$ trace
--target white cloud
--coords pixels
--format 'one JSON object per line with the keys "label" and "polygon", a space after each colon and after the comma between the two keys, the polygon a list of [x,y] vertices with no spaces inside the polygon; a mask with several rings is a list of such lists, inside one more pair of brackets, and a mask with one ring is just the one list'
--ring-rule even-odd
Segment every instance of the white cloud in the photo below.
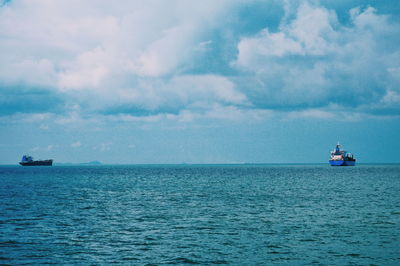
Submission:
{"label": "white cloud", "polygon": [[90,89],[96,89],[101,86],[105,78],[110,72],[110,67],[112,67],[112,61],[102,48],[98,47],[90,51],[84,52],[83,54],[79,55],[75,62],[70,64],[69,68],[63,72],[59,74],[59,87],[61,90],[89,88]]}
{"label": "white cloud", "polygon": [[[4,62],[8,60],[11,55],[3,55],[4,60],[1,65],[3,65],[0,69],[0,79],[4,82],[8,84],[19,83],[23,83],[27,84],[32,87],[37,87],[46,88],[53,87],[56,83],[56,73],[55,68],[53,62],[45,58],[41,59],[20,58],[21,61],[11,62]],[[10,52],[8,51],[4,51],[3,53]]]}
{"label": "white cloud", "polygon": [[277,32],[272,33],[265,29],[255,36],[243,38],[238,45],[238,56],[233,65],[248,74],[238,80],[251,93],[246,93],[250,100],[257,105],[272,108],[279,106],[289,108],[294,107],[298,108],[323,107],[333,103],[355,108],[368,103],[381,101],[390,90],[398,90],[400,83],[396,70],[399,66],[400,56],[396,43],[400,41],[400,24],[389,21],[389,16],[378,14],[376,10],[370,7],[364,10],[354,9],[350,11],[352,25],[346,26],[339,24],[334,12],[320,6],[314,6],[304,2],[297,9],[295,17],[290,21],[286,16]]}
{"label": "white cloud", "polygon": [[336,33],[333,28],[337,21],[335,13],[329,11],[324,8],[318,7],[312,7],[306,2],[297,9],[297,18],[288,25],[282,24],[281,31],[274,33],[270,33],[268,29],[264,29],[256,36],[242,39],[238,45],[238,49],[239,53],[237,63],[240,66],[248,68],[255,68],[259,67],[257,61],[264,57],[280,57],[294,55],[324,55],[334,47],[330,47],[330,40],[336,38]]}
{"label": "white cloud", "polygon": [[56,123],[58,124],[65,125],[74,124],[78,124],[84,122],[84,121],[79,111],[74,111],[62,116],[58,116],[55,120]]}
{"label": "white cloud", "polygon": [[193,45],[194,33],[196,33],[196,28],[191,25],[182,25],[165,30],[162,34],[161,38],[152,42],[149,46],[141,55],[136,62],[137,66],[131,69],[136,73],[142,76],[147,76],[158,77],[170,73],[175,70],[179,65],[188,55],[188,48]]}
{"label": "white cloud", "polygon": [[[290,112],[288,116],[288,117],[292,119],[303,118],[331,119],[336,118],[334,114],[334,112],[326,111],[327,110],[311,109],[307,109],[305,110]],[[348,116],[343,116],[346,117]]]}
{"label": "white cloud", "polygon": [[48,130],[49,128],[50,127],[46,124],[41,124],[39,128],[43,130]]}
{"label": "white cloud", "polygon": [[[54,86],[54,80],[58,80],[60,88],[75,88],[96,87],[109,74],[124,72],[141,76],[161,76],[175,71],[184,61],[201,38],[205,25],[212,27],[220,19],[219,15],[223,12],[230,1],[204,1],[200,3],[189,3],[179,0],[166,2],[161,0],[143,2],[139,1],[123,1],[111,7],[108,1],[36,1],[23,0],[14,2],[0,9],[0,32],[7,38],[0,45],[4,65],[15,64],[21,79],[28,80],[31,74],[43,69]],[[4,73],[8,68],[2,68],[0,75],[9,76],[11,71]]]}
{"label": "white cloud", "polygon": [[[306,3],[304,3],[299,8],[297,12],[297,18],[288,26],[283,26],[283,31],[286,31],[288,35],[302,45],[304,54],[311,55],[325,55],[330,49],[330,41],[335,39],[337,37],[334,28],[338,22],[337,21],[336,14],[324,8],[318,7],[313,7]],[[285,27],[289,27],[286,30]]]}
{"label": "white cloud", "polygon": [[79,141],[77,141],[73,143],[72,142],[71,147],[76,148],[78,148],[82,146],[81,142]]}
{"label": "white cloud", "polygon": [[21,120],[24,122],[29,122],[34,123],[48,120],[48,119],[52,118],[52,114],[48,113],[36,113],[32,114],[17,114],[12,117],[16,119],[14,120]]}
{"label": "white cloud", "polygon": [[98,111],[107,110],[111,113],[127,113],[135,111],[144,112],[161,112],[178,111],[185,108],[202,103],[219,103],[229,105],[249,105],[246,95],[241,92],[236,88],[235,84],[226,77],[214,75],[182,75],[175,76],[170,79],[145,79],[141,78],[135,80],[136,87],[117,87],[112,90],[98,90],[85,94],[80,94],[78,100],[83,105],[92,110]]}
{"label": "white cloud", "polygon": [[168,91],[175,91],[181,100],[187,103],[192,103],[198,101],[219,101],[234,104],[245,104],[247,100],[245,95],[235,90],[235,85],[228,79],[222,76],[208,75],[188,75],[184,76],[179,76],[172,79],[168,86]]}
{"label": "white cloud", "polygon": [[0,79],[11,84],[25,84],[30,87],[43,87],[63,96],[66,101],[67,111],[72,115],[57,119],[58,123],[68,123],[80,120],[80,113],[69,107],[79,104],[82,111],[105,111],[109,108],[124,109],[148,110],[155,112],[159,109],[177,109],[199,102],[207,101],[228,104],[244,104],[247,96],[237,91],[230,79],[216,75],[189,75],[180,73],[185,65],[190,65],[194,54],[204,52],[213,41],[205,38],[206,32],[222,22],[222,15],[234,3],[224,0],[216,2],[210,0],[199,2],[151,0],[144,3],[140,1],[124,1],[112,6],[106,0],[94,1],[36,1],[23,0],[12,2],[0,9],[0,32],[3,40],[0,44]]}

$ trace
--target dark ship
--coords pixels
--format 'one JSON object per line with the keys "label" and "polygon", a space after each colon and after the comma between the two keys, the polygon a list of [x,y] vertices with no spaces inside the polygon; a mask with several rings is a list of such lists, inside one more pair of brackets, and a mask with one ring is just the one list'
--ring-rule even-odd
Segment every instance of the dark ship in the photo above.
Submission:
{"label": "dark ship", "polygon": [[340,145],[339,142],[336,146],[335,150],[331,151],[331,154],[329,162],[331,166],[355,166],[355,164],[356,160],[352,154],[340,149]]}
{"label": "dark ship", "polygon": [[24,155],[22,158],[21,162],[19,162],[20,165],[25,166],[52,166],[53,161],[52,159],[46,160],[33,160],[33,157],[28,155]]}

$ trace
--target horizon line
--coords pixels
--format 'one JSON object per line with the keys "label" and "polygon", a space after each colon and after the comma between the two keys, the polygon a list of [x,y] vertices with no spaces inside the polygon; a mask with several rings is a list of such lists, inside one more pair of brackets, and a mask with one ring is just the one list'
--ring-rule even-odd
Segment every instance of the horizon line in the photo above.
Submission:
{"label": "horizon line", "polygon": [[[151,165],[155,166],[166,165],[174,166],[174,165],[178,166],[203,165],[329,165],[329,163],[321,162],[305,162],[295,163],[283,162],[273,163],[269,162],[261,163],[207,163],[103,163],[101,162],[97,164],[85,163],[61,163],[63,162],[57,163],[53,163],[53,166],[142,166]],[[357,165],[391,165],[400,164],[400,162],[364,162],[360,163],[357,163]],[[0,166],[20,166],[18,163],[14,164],[1,164],[0,162]]]}

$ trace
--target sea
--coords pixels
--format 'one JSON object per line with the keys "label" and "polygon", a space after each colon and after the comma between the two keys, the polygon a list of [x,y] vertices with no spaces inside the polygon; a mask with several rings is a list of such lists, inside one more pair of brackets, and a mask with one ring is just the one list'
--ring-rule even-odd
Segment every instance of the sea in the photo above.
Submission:
{"label": "sea", "polygon": [[400,265],[400,165],[358,165],[354,167],[332,167],[327,164],[309,165],[270,165],[266,164],[216,165],[122,165],[38,167],[0,166],[0,265],[42,264],[76,264],[177,265],[192,264],[209,265],[220,264],[243,265]]}

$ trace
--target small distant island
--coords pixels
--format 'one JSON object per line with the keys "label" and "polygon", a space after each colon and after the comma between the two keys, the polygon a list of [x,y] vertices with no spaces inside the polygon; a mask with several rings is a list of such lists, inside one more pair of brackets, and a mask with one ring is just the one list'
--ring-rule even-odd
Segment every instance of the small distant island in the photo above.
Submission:
{"label": "small distant island", "polygon": [[84,163],[80,163],[80,165],[101,165],[103,164],[99,161],[95,161],[97,160],[93,161],[92,161]]}

